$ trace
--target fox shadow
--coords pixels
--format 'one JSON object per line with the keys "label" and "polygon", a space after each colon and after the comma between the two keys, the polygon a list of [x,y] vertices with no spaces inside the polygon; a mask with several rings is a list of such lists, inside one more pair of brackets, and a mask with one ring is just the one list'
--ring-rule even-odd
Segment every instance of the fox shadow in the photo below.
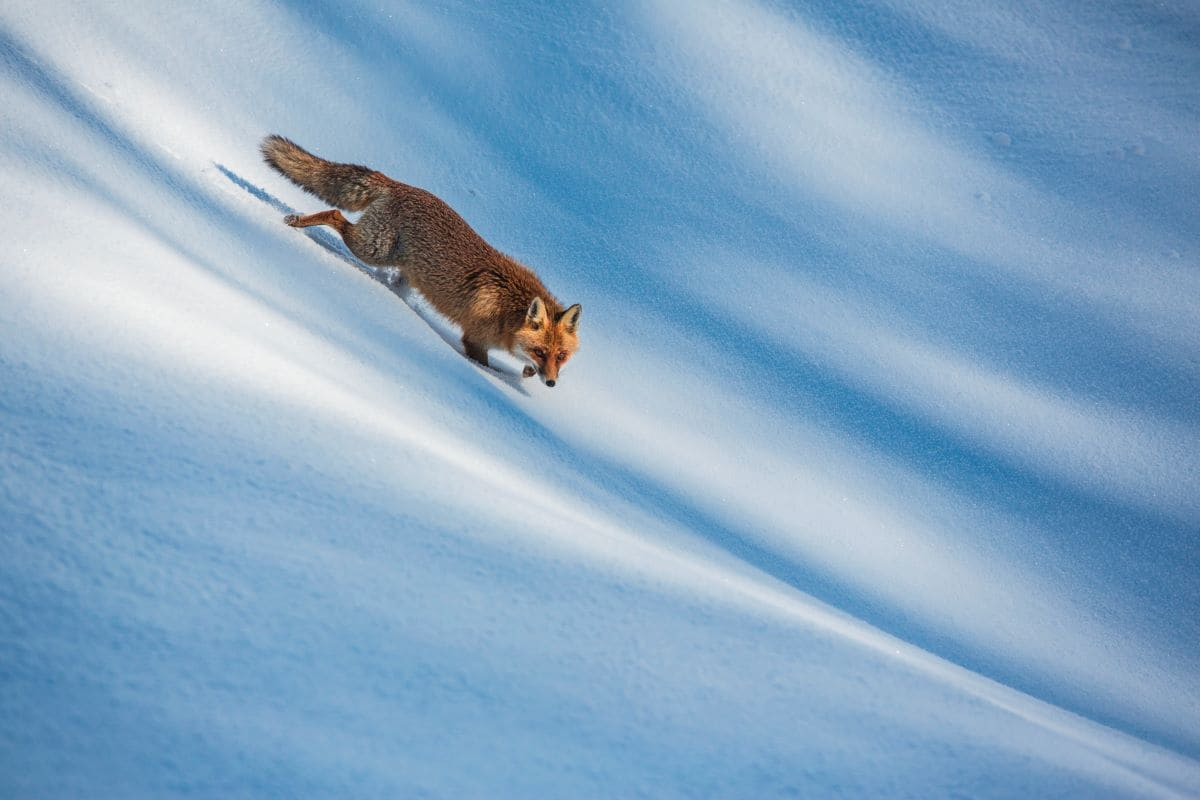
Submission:
{"label": "fox shadow", "polygon": [[[353,255],[339,238],[323,228],[314,226],[298,229],[312,241],[345,263],[380,283],[411,309],[444,341],[474,367],[495,377],[520,394],[530,396],[522,383],[523,377],[519,372],[490,366],[484,367],[466,356],[461,343],[461,332],[448,320],[436,311],[418,291],[408,284],[397,268],[376,268],[366,265]],[[221,164],[214,162],[214,167],[232,183],[285,216],[297,211],[257,185],[251,183]]]}

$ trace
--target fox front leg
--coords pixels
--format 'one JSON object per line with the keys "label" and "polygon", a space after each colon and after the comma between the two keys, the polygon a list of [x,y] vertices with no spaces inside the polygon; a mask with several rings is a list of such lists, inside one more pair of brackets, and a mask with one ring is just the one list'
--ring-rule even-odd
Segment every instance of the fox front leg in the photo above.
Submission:
{"label": "fox front leg", "polygon": [[464,336],[462,342],[466,356],[485,367],[489,367],[488,356],[488,348],[470,340]]}

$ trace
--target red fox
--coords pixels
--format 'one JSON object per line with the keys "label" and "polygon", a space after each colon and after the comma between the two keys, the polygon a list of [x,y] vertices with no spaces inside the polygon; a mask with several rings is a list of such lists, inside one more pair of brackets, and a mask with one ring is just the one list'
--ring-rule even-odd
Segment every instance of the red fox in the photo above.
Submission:
{"label": "red fox", "polygon": [[[368,265],[398,267],[405,279],[439,311],[461,327],[465,355],[487,367],[489,347],[503,348],[525,363],[523,378],[538,374],[546,386],[555,387],[561,368],[578,348],[579,303],[564,309],[531,270],[492,247],[446,203],[428,191],[401,183],[364,166],[331,162],[315,156],[284,137],[272,134],[263,140],[261,150],[265,162],[299,186],[337,208],[308,215],[288,215],[284,221],[294,228],[325,224],[337,230],[352,253]],[[338,209],[364,212],[356,223],[349,222]]]}

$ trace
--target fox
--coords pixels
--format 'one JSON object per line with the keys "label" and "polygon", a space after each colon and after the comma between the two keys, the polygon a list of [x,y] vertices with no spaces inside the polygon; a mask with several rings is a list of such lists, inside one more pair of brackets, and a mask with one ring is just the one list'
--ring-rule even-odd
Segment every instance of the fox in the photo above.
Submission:
{"label": "fox", "polygon": [[[443,315],[460,327],[464,355],[488,368],[490,348],[506,350],[523,364],[522,378],[538,376],[547,388],[556,386],[563,366],[579,349],[578,331],[582,309],[579,303],[564,308],[531,269],[489,245],[450,205],[427,190],[402,183],[366,166],[324,160],[284,137],[272,133],[259,145],[264,162],[297,185],[335,208],[304,215],[288,214],[283,222],[295,228],[324,225],[335,229],[354,256],[372,267],[393,267]],[[363,212],[356,223],[348,220],[341,211]]]}

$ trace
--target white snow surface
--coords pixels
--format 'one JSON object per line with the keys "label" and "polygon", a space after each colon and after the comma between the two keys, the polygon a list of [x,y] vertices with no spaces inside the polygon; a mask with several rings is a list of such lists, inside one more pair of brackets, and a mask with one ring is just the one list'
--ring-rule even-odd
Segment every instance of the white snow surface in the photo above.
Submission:
{"label": "white snow surface", "polygon": [[[0,6],[0,196],[6,216],[0,270],[0,797],[269,797],[1200,797],[1200,14],[1193,2],[906,2],[382,3],[365,2],[15,3]],[[495,245],[534,267],[562,301],[583,303],[582,347],[555,389],[482,370],[460,355],[454,330],[415,295],[358,265],[330,230],[286,228],[281,215],[324,208],[259,161],[258,141],[277,132],[330,159],[365,164],[444,197]]]}

